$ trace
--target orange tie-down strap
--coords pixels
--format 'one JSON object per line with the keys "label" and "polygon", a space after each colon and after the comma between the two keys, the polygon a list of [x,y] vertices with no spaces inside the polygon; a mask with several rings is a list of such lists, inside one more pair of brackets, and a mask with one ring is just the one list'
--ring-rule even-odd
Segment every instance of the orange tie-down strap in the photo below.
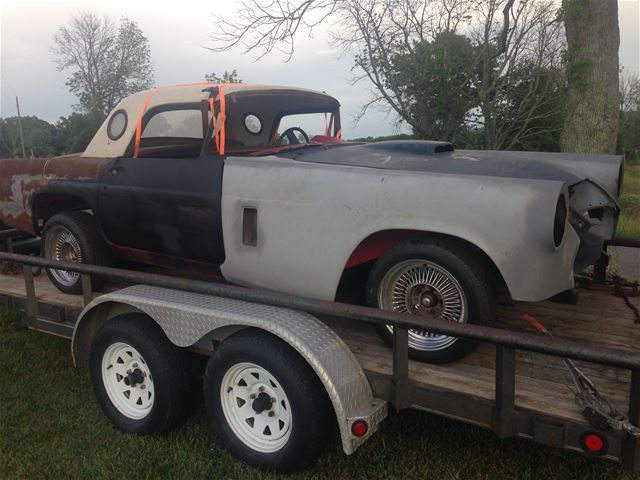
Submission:
{"label": "orange tie-down strap", "polygon": [[[204,85],[218,86],[219,90],[220,104],[220,127],[219,138],[215,139],[219,154],[224,156],[225,128],[226,111],[224,95],[222,91],[222,87],[233,83],[218,84],[210,82],[194,82],[196,83],[180,84],[164,87],[156,88],[150,91],[144,102],[139,116],[137,120],[135,136],[134,151],[133,157],[137,158],[139,154],[142,130],[142,121],[152,97],[159,92],[168,88],[175,87],[180,87]],[[216,119],[212,98],[209,103],[211,109],[214,126],[214,135]]]}
{"label": "orange tie-down strap", "polygon": [[220,85],[218,89],[219,94],[220,114],[219,138],[218,147],[218,151],[219,155],[223,156],[225,152],[225,132],[226,110],[226,106],[225,97],[223,91],[223,85]]}

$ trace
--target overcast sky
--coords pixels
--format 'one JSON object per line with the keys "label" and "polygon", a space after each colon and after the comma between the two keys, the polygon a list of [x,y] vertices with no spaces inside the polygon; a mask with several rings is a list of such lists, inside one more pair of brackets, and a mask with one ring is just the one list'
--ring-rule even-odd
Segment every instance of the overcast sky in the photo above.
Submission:
{"label": "overcast sky", "polygon": [[[331,50],[327,33],[332,27],[328,23],[314,32],[314,39],[302,34],[297,37],[296,53],[290,63],[282,63],[281,56],[276,53],[256,62],[238,52],[214,53],[202,47],[210,44],[208,37],[213,25],[212,12],[232,13],[234,0],[129,1],[111,0],[58,1],[0,0],[0,113],[3,117],[15,115],[15,95],[20,96],[21,115],[35,115],[51,122],[71,113],[75,98],[64,85],[68,72],[57,72],[49,50],[54,32],[79,10],[88,9],[114,17],[125,16],[137,22],[150,41],[156,85],[164,85],[204,80],[204,75],[211,72],[221,74],[224,70],[237,69],[242,79],[255,83],[289,85],[325,91],[339,99],[343,107],[343,135],[347,138],[386,135],[397,132],[395,118],[372,110],[355,127],[351,118],[369,97],[368,86],[364,81],[352,86],[349,80],[351,61],[347,58],[338,58],[337,52]],[[627,71],[640,74],[640,0],[619,0],[619,13],[621,40],[620,61]]]}

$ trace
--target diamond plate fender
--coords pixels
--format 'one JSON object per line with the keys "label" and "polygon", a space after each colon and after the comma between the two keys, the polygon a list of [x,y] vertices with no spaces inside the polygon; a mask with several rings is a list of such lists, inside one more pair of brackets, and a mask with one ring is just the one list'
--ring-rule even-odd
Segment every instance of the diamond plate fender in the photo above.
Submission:
{"label": "diamond plate fender", "polygon": [[[360,365],[351,351],[338,335],[326,325],[308,313],[266,305],[169,289],[138,285],[100,296],[92,301],[82,312],[75,326],[72,343],[73,362],[82,363],[86,361],[92,336],[103,323],[120,314],[132,311],[141,311],[156,321],[172,343],[180,347],[192,346],[206,335],[223,327],[256,327],[269,332],[290,344],[312,367],[325,387],[333,405],[339,426],[343,449],[346,454],[351,454],[374,433],[387,414],[387,402],[374,398],[369,384]],[[364,437],[355,437],[351,432],[352,423],[359,419],[366,419],[370,429]]]}

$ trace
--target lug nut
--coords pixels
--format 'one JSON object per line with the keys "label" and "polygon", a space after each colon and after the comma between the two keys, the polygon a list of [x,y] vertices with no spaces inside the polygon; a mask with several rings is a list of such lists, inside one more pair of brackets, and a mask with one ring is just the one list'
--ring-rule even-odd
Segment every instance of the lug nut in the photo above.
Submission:
{"label": "lug nut", "polygon": [[256,395],[254,394],[250,394],[250,398],[253,399],[257,398],[256,397]]}
{"label": "lug nut", "polygon": [[260,386],[259,389],[260,392],[263,392],[265,390],[264,386]]}
{"label": "lug nut", "polygon": [[133,367],[136,368],[138,367],[138,364],[137,363],[133,363]]}
{"label": "lug nut", "polygon": [[275,397],[271,397],[271,401],[272,403],[276,403],[277,399]]}
{"label": "lug nut", "polygon": [[268,414],[269,417],[273,417],[275,414],[275,412],[273,411],[269,411]]}

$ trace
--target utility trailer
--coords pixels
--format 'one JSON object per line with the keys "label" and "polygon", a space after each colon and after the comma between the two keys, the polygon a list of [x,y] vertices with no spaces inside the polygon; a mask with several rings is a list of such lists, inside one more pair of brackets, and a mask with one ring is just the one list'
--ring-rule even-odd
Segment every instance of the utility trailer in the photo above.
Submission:
{"label": "utility trailer", "polygon": [[[59,262],[2,251],[0,261],[22,265],[22,275],[0,275],[0,306],[24,311],[26,324],[33,329],[71,339],[75,364],[87,363],[93,338],[124,319],[131,325],[139,321],[156,336],[170,354],[186,349],[214,357],[205,374],[205,394],[208,412],[225,445],[238,457],[254,465],[284,471],[298,470],[313,462],[321,450],[329,417],[336,417],[344,451],[351,455],[376,429],[387,413],[387,404],[394,409],[415,408],[491,429],[501,437],[523,437],[539,443],[620,461],[631,471],[640,471],[640,438],[594,417],[587,421],[568,386],[562,358],[575,358],[579,367],[634,425],[640,424],[640,353],[636,299],[617,297],[601,288],[585,289],[577,306],[551,303],[523,303],[500,309],[496,327],[461,324],[362,307],[138,271]],[[407,333],[412,327],[482,342],[478,350],[460,362],[444,365],[424,364],[408,360]],[[104,371],[92,367],[94,388],[105,414],[121,429],[137,433],[153,433],[178,424],[144,426],[114,413],[113,404],[97,385],[107,383]],[[83,296],[63,295],[35,270],[49,266],[76,272],[82,277]],[[251,430],[266,412],[285,424],[288,434],[252,435]],[[560,338],[547,338],[530,332],[522,319],[523,313],[535,316]],[[372,324],[394,325],[394,348],[389,350],[372,330]],[[255,382],[243,390],[247,400],[237,400],[230,392],[252,374],[267,376],[266,383]],[[302,416],[311,442],[296,450],[293,439]],[[97,275],[111,279],[113,291],[91,292],[91,277]],[[253,424],[245,428],[238,416],[240,401],[252,405]],[[162,395],[173,398],[158,374],[154,380],[156,400]],[[147,371],[125,374],[131,384],[142,386]],[[289,376],[276,364],[260,365],[273,356],[285,358]],[[617,242],[629,247],[640,247],[640,240],[626,239]],[[144,415],[144,408],[133,408],[129,417]],[[288,414],[275,403],[290,406],[295,415]],[[212,365],[224,367],[222,371],[212,371]],[[213,385],[221,392],[210,392]]]}

